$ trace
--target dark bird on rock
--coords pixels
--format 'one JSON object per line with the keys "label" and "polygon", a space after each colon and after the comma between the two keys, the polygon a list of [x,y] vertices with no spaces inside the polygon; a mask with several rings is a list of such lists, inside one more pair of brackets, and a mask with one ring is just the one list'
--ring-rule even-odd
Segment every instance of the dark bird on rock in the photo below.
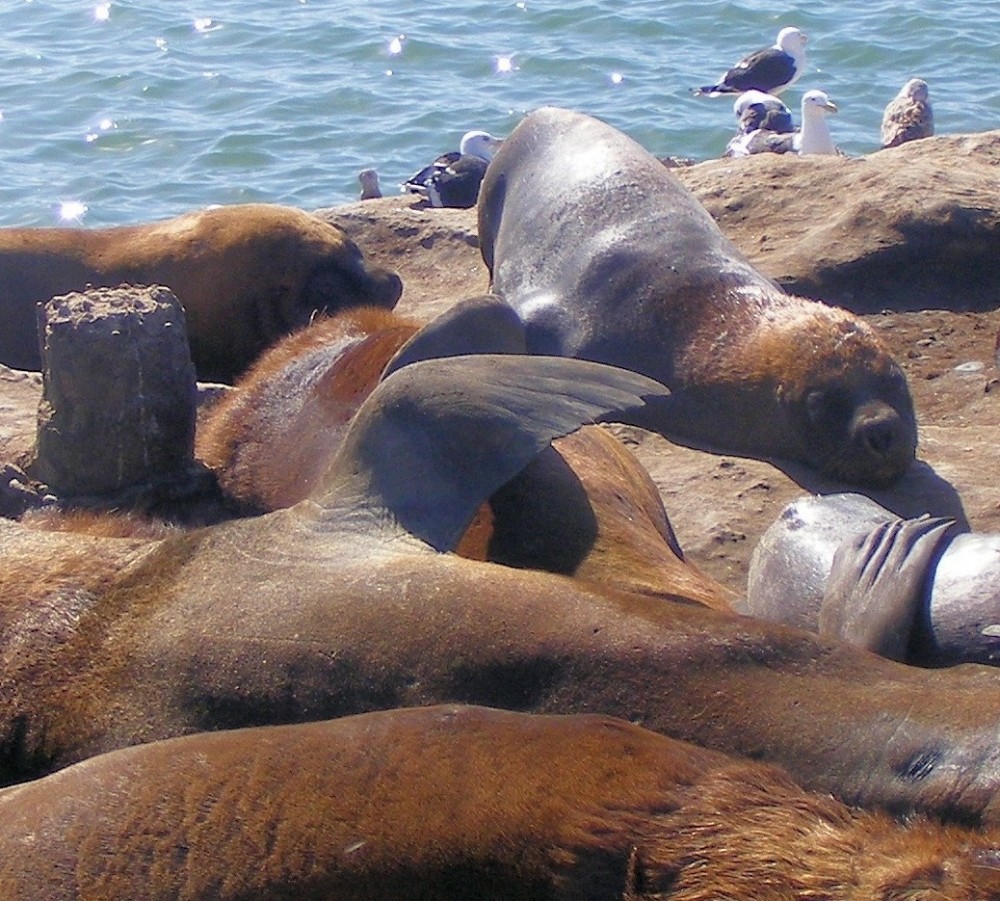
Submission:
{"label": "dark bird on rock", "polygon": [[744,57],[722,76],[716,84],[692,89],[695,95],[717,96],[727,94],[738,94],[752,89],[771,94],[779,94],[799,79],[805,68],[805,45],[808,39],[805,33],[795,27],[787,27],[780,30],[775,44],[771,47],[756,51]]}
{"label": "dark bird on rock", "polygon": [[776,132],[791,132],[795,128],[790,109],[776,96],[757,90],[751,90],[741,94],[734,103],[734,114],[737,120],[739,133],[745,134],[761,128]]}
{"label": "dark bird on rock", "polygon": [[727,145],[725,156],[743,156],[763,152],[785,152],[792,149],[790,142],[797,130],[790,110],[778,97],[758,90],[752,90],[741,93],[734,103],[733,110],[737,123],[737,131]]}
{"label": "dark bird on rock", "polygon": [[489,162],[503,141],[484,131],[470,131],[463,136],[458,151],[444,154],[403,183],[404,190],[419,194],[429,201],[432,207],[470,208],[476,204],[480,185]]}
{"label": "dark bird on rock", "polygon": [[903,86],[899,92],[886,107],[881,126],[881,139],[883,148],[894,147],[904,143],[933,135],[934,131],[932,110],[927,82],[918,78],[912,78]]}

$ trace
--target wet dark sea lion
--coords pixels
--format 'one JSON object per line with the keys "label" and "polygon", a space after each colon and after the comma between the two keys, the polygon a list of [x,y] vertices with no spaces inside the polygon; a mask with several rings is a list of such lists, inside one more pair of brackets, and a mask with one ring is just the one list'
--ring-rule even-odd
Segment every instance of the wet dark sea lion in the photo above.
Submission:
{"label": "wet dark sea lion", "polygon": [[788,295],[757,271],[722,234],[707,212],[658,160],[625,135],[587,115],[547,107],[528,115],[503,144],[484,179],[477,211],[482,254],[492,276],[492,290],[513,306],[527,325],[529,351],[595,360],[639,371],[669,386],[672,397],[644,425],[717,449],[802,461],[828,475],[849,483],[887,485],[900,476],[915,457],[916,421],[905,377],[872,330],[850,313]]}
{"label": "wet dark sea lion", "polygon": [[971,666],[939,671],[914,669],[809,633],[570,577],[469,560],[451,553],[480,504],[562,434],[664,395],[662,386],[635,374],[584,361],[537,356],[479,355],[411,363],[384,379],[362,405],[312,497],[288,509],[142,544],[36,531],[0,520],[0,540],[6,563],[0,571],[0,780],[12,783],[105,751],[195,731],[322,719],[385,708],[458,702],[541,713],[603,712],[711,748],[784,765],[804,787],[835,793],[846,803],[925,811],[968,822],[1000,820],[1000,675],[993,668]]}
{"label": "wet dark sea lion", "polygon": [[378,712],[317,723],[206,733],[147,744],[97,757],[35,782],[0,792],[0,896],[65,901],[80,898],[249,898],[424,899],[564,899],[568,901],[696,901],[719,899],[883,901],[898,898],[980,901],[1000,893],[997,829],[974,830],[914,817],[902,825],[883,814],[851,810],[828,796],[804,792],[778,768],[734,759],[662,736],[626,722],[596,715],[538,716],[461,705]]}
{"label": "wet dark sea lion", "polygon": [[394,273],[367,265],[358,246],[338,228],[299,209],[263,203],[210,208],[161,222],[101,229],[63,228],[0,228],[0,361],[19,370],[40,368],[36,305],[55,295],[84,290],[85,286],[110,287],[123,283],[160,284],[170,287],[183,306],[194,363],[201,380],[231,381],[276,339],[307,323],[313,314],[363,304],[393,308],[402,291],[401,281]]}
{"label": "wet dark sea lion", "polygon": [[956,532],[949,521],[923,518],[902,520],[867,497],[855,493],[802,498],[788,505],[760,540],[751,560],[745,611],[754,616],[844,638],[870,650],[916,665],[947,666],[968,662],[1000,665],[1000,534]]}

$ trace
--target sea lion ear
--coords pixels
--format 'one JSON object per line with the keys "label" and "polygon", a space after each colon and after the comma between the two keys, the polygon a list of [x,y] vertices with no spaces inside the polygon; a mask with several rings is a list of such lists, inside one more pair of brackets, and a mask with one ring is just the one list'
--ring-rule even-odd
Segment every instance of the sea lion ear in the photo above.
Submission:
{"label": "sea lion ear", "polygon": [[470,355],[416,362],[399,369],[380,383],[358,412],[313,501],[322,509],[320,516],[329,523],[377,520],[383,530],[387,518],[439,551],[453,550],[480,504],[515,475],[556,438],[574,431],[583,424],[613,418],[623,411],[642,407],[647,398],[667,396],[667,388],[643,376],[605,365],[567,358],[509,355]]}
{"label": "sea lion ear", "polygon": [[526,352],[525,331],[523,323],[512,307],[496,295],[488,294],[462,300],[427,324],[399,349],[386,366],[381,376],[383,380],[394,371],[419,360],[449,357],[470,354],[522,354]]}

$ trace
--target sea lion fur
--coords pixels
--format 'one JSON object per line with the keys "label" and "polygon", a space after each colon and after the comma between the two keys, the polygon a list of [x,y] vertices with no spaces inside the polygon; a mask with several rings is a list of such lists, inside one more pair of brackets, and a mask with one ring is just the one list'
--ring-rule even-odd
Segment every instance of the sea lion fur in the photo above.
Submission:
{"label": "sea lion fur", "polygon": [[41,364],[35,306],[54,296],[94,287],[110,287],[125,283],[167,285],[183,305],[194,364],[201,380],[231,381],[277,338],[307,323],[313,314],[361,304],[392,308],[400,296],[403,284],[394,273],[366,264],[360,249],[340,228],[302,210],[271,204],[250,204],[208,208],[160,222],[96,229],[70,228],[0,228],[0,362],[19,369],[39,369]]}
{"label": "sea lion fur", "polygon": [[0,792],[0,895],[11,898],[213,897],[225,901],[250,897],[442,899],[564,899],[568,901],[700,901],[711,898],[853,901],[932,897],[944,901],[979,901],[1000,893],[996,829],[979,831],[916,818],[902,824],[881,813],[852,810],[828,796],[803,791],[779,768],[731,758],[665,737],[617,719],[595,715],[539,716],[482,708],[452,705],[378,712],[315,723],[197,734],[105,754],[32,783]]}

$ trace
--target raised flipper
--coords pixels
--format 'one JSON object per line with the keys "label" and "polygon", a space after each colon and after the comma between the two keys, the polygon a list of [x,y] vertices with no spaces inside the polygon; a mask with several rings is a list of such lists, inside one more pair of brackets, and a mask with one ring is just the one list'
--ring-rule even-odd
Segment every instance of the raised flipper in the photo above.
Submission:
{"label": "raised flipper", "polygon": [[505,301],[494,295],[487,294],[462,300],[454,306],[434,319],[404,344],[386,366],[382,379],[402,367],[419,360],[448,357],[469,354],[526,354],[525,330],[519,316]]}
{"label": "raised flipper", "polygon": [[844,542],[835,553],[819,616],[819,634],[836,637],[891,659],[905,661],[910,640],[924,594],[924,588],[929,570],[953,520],[926,517],[882,523],[871,531]]}
{"label": "raised flipper", "polygon": [[565,358],[511,355],[473,355],[423,361],[407,365],[386,378],[363,404],[313,500],[323,508],[323,519],[372,517],[384,524],[387,514],[404,529],[440,551],[453,549],[479,505],[555,439],[587,423],[611,419],[621,412],[643,406],[647,398],[666,396],[670,392],[659,383],[634,373],[601,364]]}

